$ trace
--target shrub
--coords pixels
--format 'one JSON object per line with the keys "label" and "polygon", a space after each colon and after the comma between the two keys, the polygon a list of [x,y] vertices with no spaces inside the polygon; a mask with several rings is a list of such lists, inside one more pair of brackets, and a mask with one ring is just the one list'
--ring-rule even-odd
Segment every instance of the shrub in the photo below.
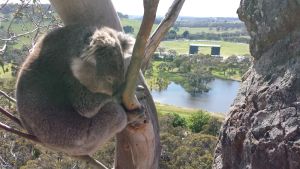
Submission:
{"label": "shrub", "polygon": [[200,111],[201,112],[199,112],[192,114],[192,115],[189,120],[189,128],[190,128],[192,132],[197,133],[201,132],[203,130],[204,126],[208,124],[211,117],[208,113]]}
{"label": "shrub", "polygon": [[180,116],[181,115],[179,115],[175,113],[173,114],[172,125],[174,127],[180,127],[178,126],[182,127],[186,127],[187,126],[187,122],[185,118]]}
{"label": "shrub", "polygon": [[205,134],[211,135],[215,136],[218,136],[222,123],[221,120],[217,119],[219,118],[211,117],[206,125],[203,126],[203,131],[200,133]]}

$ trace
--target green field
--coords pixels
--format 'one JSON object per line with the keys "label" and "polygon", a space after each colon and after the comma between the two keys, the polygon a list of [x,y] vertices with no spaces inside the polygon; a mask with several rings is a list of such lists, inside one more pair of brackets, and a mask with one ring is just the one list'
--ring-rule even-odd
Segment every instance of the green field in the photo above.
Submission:
{"label": "green field", "polygon": [[[136,36],[140,27],[141,23],[141,20],[132,19],[128,19],[122,18],[121,21],[122,26],[132,26],[134,29],[134,35]],[[152,29],[152,33],[158,26],[157,24],[154,24]]]}
{"label": "green field", "polygon": [[[182,54],[187,54],[189,50],[189,45],[192,44],[214,44],[221,45],[221,55],[225,57],[227,57],[233,55],[241,55],[250,54],[249,50],[249,46],[248,44],[238,43],[229,42],[221,41],[200,41],[202,42],[197,41],[177,40],[175,41],[165,41],[161,42],[160,47],[167,48],[165,49],[170,50],[171,49],[176,50],[177,53]],[[203,51],[201,48],[199,52],[205,54],[210,54],[210,48],[203,48]]]}
{"label": "green field", "polygon": [[[234,29],[222,30],[218,31],[214,28],[211,29],[207,27],[200,27],[196,28],[184,27],[179,27],[179,30],[177,32],[178,35],[180,35],[185,31],[189,31],[189,33],[194,34],[205,32],[206,33],[213,33],[217,34],[226,33],[233,33],[242,31],[239,29]],[[132,26],[134,29],[134,35],[136,35],[138,30],[139,30],[141,24],[141,20],[134,19],[130,19],[122,18],[121,21],[122,25],[125,26]],[[153,29],[154,31],[157,28],[158,24],[154,24]]]}
{"label": "green field", "polygon": [[185,31],[189,31],[190,34],[196,34],[204,32],[207,33],[213,33],[217,34],[226,33],[230,33],[241,32],[241,30],[239,29],[231,29],[224,31],[226,30],[222,30],[218,31],[214,28],[211,29],[207,27],[192,28],[188,27],[179,27],[179,31],[176,33],[180,35]]}
{"label": "green field", "polygon": [[[10,28],[10,32],[12,32],[16,34],[20,34],[34,30],[34,27],[31,22],[26,22],[24,21],[19,24],[15,22],[14,22]],[[33,35],[34,36],[36,32],[37,31],[30,33],[26,35],[22,36],[17,39],[17,44],[16,42],[13,46],[14,49],[20,49],[24,46],[22,45],[27,45],[31,43]],[[4,27],[2,29],[6,31],[9,25],[9,22],[7,21],[0,23],[0,25]],[[44,32],[48,31],[44,28],[39,30],[41,31],[39,32]],[[44,23],[45,25],[47,24],[45,23]]]}
{"label": "green field", "polygon": [[[201,111],[203,111],[199,109],[185,108],[179,107],[172,105],[163,104],[159,103],[156,102],[155,104],[159,115],[170,114],[175,113],[183,117],[188,118],[194,113]],[[208,113],[214,117],[217,117],[219,119],[224,119],[225,115],[220,113],[210,113],[212,112]]]}
{"label": "green field", "polygon": [[[183,40],[180,40],[176,41],[166,41],[162,42],[160,46],[165,48],[168,49],[175,49],[178,53],[183,54],[188,53],[189,44],[193,43],[206,44],[218,44],[222,46],[221,51],[221,55],[225,56],[229,56],[234,54],[236,55],[240,55],[249,54],[248,44],[244,44],[236,43],[221,41],[216,42],[210,41],[204,41],[200,42]],[[197,33],[201,32],[212,33],[217,33],[232,32],[239,31],[235,29],[233,29],[226,31],[216,31],[215,29],[203,28],[195,28],[179,27],[179,32],[178,30],[177,34],[181,34],[186,30],[187,30],[191,33]],[[17,34],[23,33],[33,29],[32,23],[28,22],[23,22],[20,24],[14,23],[12,27],[11,28],[11,32],[13,32]],[[123,26],[129,25],[133,27],[134,29],[134,35],[136,35],[141,23],[141,20],[133,19],[121,19],[121,22]],[[23,45],[31,44],[31,40],[33,33],[21,37],[18,39],[18,43],[14,44],[13,47],[19,49],[21,49]],[[211,49],[207,48],[203,48],[200,52],[205,54],[209,54]],[[7,22],[2,22],[1,24],[3,30],[6,30],[9,23]],[[153,27],[153,31],[157,28],[157,24],[156,23]]]}

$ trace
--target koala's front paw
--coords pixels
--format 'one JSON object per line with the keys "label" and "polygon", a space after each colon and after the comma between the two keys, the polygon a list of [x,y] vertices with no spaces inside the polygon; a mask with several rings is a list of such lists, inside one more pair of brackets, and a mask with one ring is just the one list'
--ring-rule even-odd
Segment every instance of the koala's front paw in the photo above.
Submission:
{"label": "koala's front paw", "polygon": [[129,111],[128,109],[126,112],[127,114],[128,124],[135,123],[144,123],[144,122],[146,119],[145,113],[145,109],[142,105],[142,107],[134,110]]}

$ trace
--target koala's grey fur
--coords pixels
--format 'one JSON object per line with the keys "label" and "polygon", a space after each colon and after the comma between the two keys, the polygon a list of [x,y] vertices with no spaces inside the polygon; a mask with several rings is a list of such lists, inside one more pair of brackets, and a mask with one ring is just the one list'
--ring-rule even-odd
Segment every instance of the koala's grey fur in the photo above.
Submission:
{"label": "koala's grey fur", "polygon": [[78,25],[72,25],[54,30],[38,41],[33,50],[24,63],[18,76],[16,98],[17,96],[17,107],[22,123],[29,133],[35,135],[45,146],[55,150],[61,151],[74,156],[88,155],[94,153],[99,147],[103,143],[127,126],[127,117],[126,113],[120,104],[116,102],[113,96],[117,94],[121,89],[125,80],[124,56],[130,46],[131,41],[126,35],[114,31],[108,28],[103,28],[99,29],[91,27],[86,27]]}

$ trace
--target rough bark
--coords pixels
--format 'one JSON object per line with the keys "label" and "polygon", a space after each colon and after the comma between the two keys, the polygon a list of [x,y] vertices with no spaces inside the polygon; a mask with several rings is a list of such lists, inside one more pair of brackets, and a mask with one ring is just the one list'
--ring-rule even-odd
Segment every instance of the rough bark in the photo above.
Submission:
{"label": "rough bark", "polygon": [[300,78],[300,24],[299,20],[300,12],[300,0],[242,0],[238,12],[240,19],[245,22],[251,37],[250,48],[252,54],[255,59],[253,67],[244,75],[241,87],[228,116],[221,130],[218,144],[216,149],[213,167],[219,169],[300,169],[300,163]]}
{"label": "rough bark", "polygon": [[[158,163],[160,155],[160,144],[158,122],[156,109],[153,100],[143,79],[143,75],[140,73],[139,80],[139,84],[142,84],[145,88],[145,98],[139,100],[146,109],[147,123],[135,127],[133,126],[129,126],[117,135],[117,148],[115,162],[115,169],[153,169],[158,168]],[[90,25],[103,26],[107,26],[120,31],[122,30],[121,24],[114,8],[110,0],[51,0],[51,3],[54,7],[66,25],[70,24],[79,23]]]}

